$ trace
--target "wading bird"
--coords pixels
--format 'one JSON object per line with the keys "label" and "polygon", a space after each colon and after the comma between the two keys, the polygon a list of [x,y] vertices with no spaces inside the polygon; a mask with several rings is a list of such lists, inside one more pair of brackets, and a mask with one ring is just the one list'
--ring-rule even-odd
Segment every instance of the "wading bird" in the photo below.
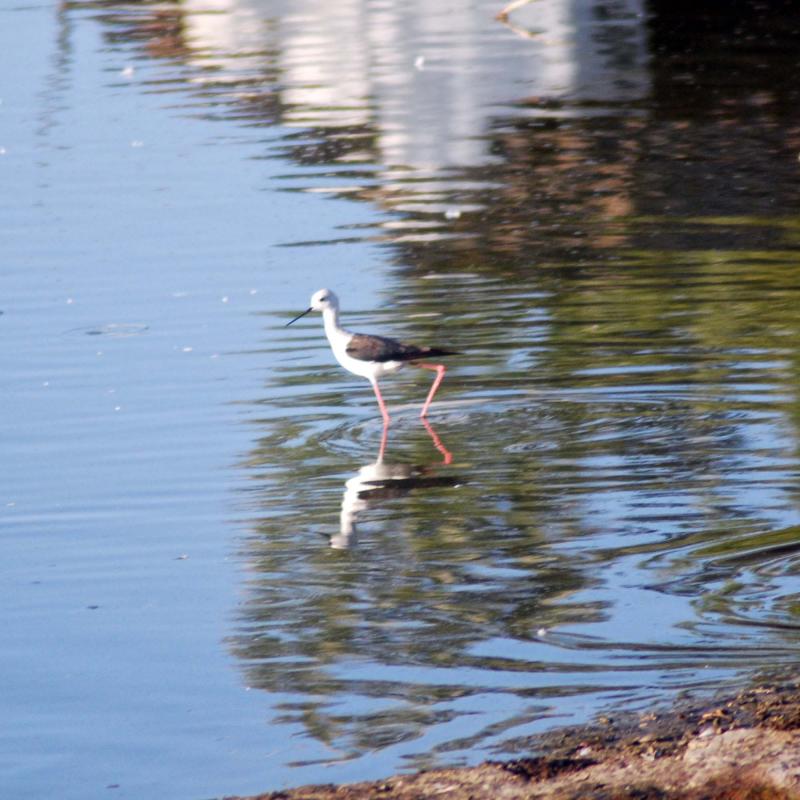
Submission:
{"label": "wading bird", "polygon": [[437,363],[429,363],[427,359],[459,354],[455,351],[432,347],[421,347],[374,335],[349,332],[341,327],[339,320],[339,301],[335,293],[327,289],[321,289],[312,295],[309,308],[287,323],[287,327],[310,312],[317,311],[322,312],[325,331],[335,357],[342,367],[354,374],[368,379],[373,387],[385,425],[389,424],[390,418],[378,385],[378,379],[388,374],[394,373],[406,364],[435,371],[436,376],[422,408],[420,416],[425,419],[432,400],[444,377],[446,370],[444,365]]}

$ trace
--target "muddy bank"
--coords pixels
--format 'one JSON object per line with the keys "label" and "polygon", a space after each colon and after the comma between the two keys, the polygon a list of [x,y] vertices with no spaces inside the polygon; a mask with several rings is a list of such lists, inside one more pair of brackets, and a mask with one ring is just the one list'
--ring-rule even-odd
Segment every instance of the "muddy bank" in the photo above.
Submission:
{"label": "muddy bank", "polygon": [[247,800],[357,800],[376,798],[464,800],[534,798],[569,800],[668,800],[687,798],[694,800],[800,800],[800,679],[763,681],[747,689],[701,701],[683,702],[668,710],[616,718],[603,717],[589,725],[560,729],[526,741],[528,756],[507,762],[489,762],[470,768],[433,770],[357,784],[308,786],[265,794]]}

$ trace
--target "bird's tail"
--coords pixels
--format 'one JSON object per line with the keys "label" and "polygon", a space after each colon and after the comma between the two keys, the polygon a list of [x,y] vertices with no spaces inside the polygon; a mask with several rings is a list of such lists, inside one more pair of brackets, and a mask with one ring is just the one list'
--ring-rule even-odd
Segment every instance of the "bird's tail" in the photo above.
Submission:
{"label": "bird's tail", "polygon": [[446,349],[438,348],[427,348],[425,353],[425,357],[435,357],[457,355],[461,355],[460,351],[454,351]]}

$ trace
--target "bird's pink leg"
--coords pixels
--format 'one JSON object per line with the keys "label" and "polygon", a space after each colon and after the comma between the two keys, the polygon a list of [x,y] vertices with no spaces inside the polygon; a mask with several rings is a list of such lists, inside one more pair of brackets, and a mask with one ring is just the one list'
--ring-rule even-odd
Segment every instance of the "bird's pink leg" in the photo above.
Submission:
{"label": "bird's pink leg", "polygon": [[376,379],[372,383],[373,387],[381,412],[385,426],[388,426],[390,422],[389,414],[380,392],[377,381]]}
{"label": "bird's pink leg", "polygon": [[421,411],[420,417],[426,417],[428,409],[438,388],[443,380],[446,370],[445,366],[441,364],[437,365],[433,364],[420,363],[415,365],[417,366],[435,371],[437,374]]}

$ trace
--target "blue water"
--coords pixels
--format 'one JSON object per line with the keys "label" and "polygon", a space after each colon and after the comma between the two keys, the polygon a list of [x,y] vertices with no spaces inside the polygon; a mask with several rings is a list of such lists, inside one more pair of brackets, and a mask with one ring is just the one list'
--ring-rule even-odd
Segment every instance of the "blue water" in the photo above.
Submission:
{"label": "blue water", "polygon": [[[345,222],[368,220],[369,210],[268,191],[280,162],[251,160],[260,148],[253,140],[226,147],[217,123],[187,119],[188,112],[170,112],[168,96],[144,92],[121,77],[125,55],[107,49],[89,15],[70,11],[66,34],[60,29],[54,5],[5,8],[1,51],[21,56],[3,87],[3,267],[2,492],[4,646],[0,658],[3,685],[2,792],[32,798],[52,793],[77,798],[108,796],[107,785],[120,785],[114,796],[205,797],[293,781],[291,769],[278,778],[273,753],[285,749],[287,730],[264,726],[275,700],[249,691],[224,644],[240,593],[241,567],[232,556],[238,525],[234,488],[242,480],[233,468],[251,438],[245,403],[258,397],[272,357],[264,349],[262,312],[294,306],[336,261],[335,250],[276,254],[275,245],[304,236],[309,213],[323,237]],[[57,53],[61,34],[70,39],[66,53]]]}

